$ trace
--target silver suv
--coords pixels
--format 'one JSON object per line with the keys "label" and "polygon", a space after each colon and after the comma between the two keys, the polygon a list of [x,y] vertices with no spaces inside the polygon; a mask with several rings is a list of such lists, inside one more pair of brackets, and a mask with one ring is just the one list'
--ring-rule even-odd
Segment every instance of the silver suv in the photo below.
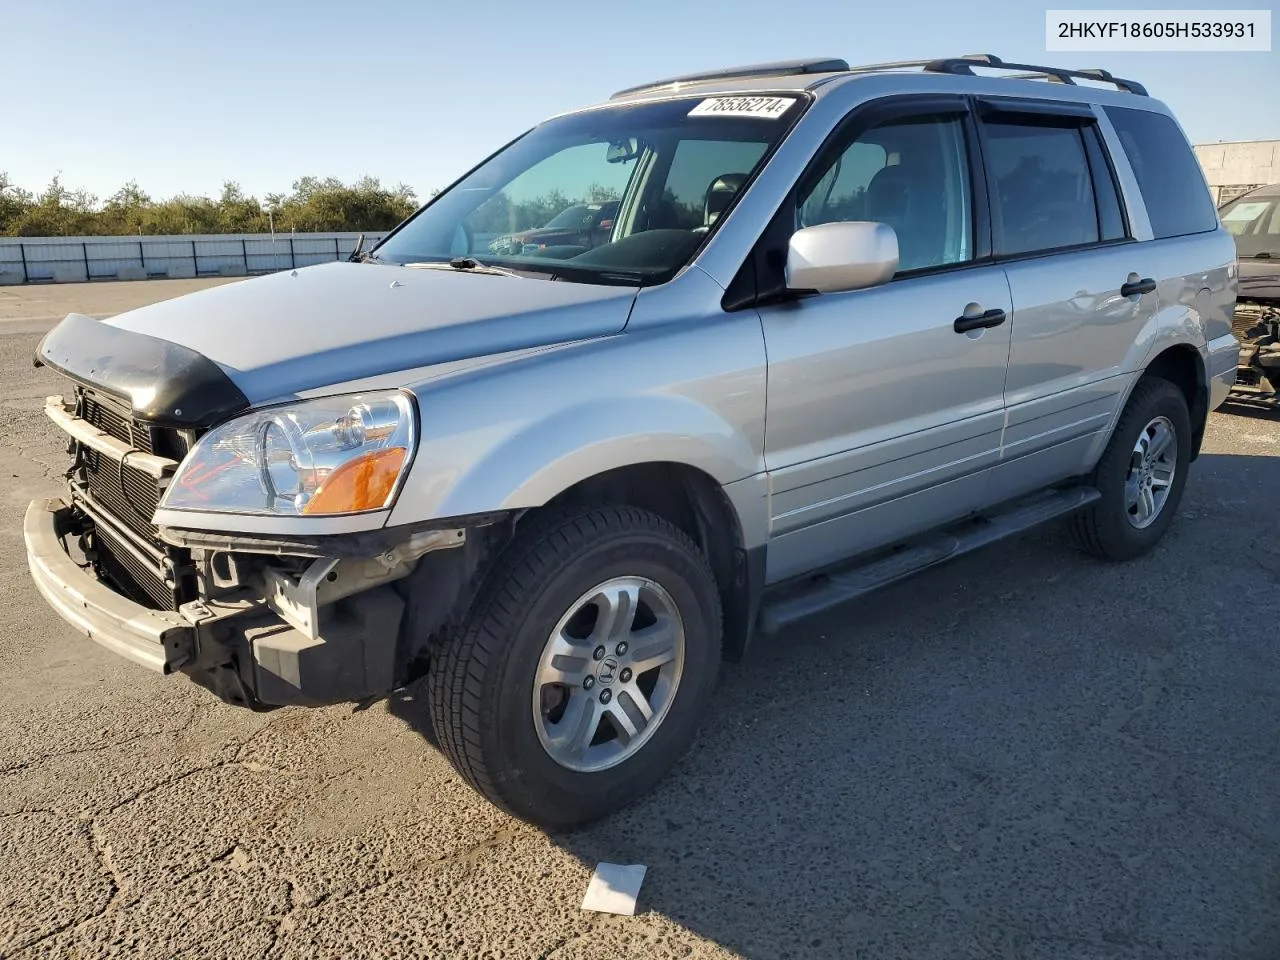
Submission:
{"label": "silver suv", "polygon": [[[142,308],[102,323],[73,313],[44,338],[36,358],[68,379],[46,411],[70,439],[69,490],[31,505],[24,524],[31,571],[44,598],[81,633],[146,667],[186,674],[227,700],[253,707],[366,700],[418,682],[435,739],[466,781],[513,815],[556,829],[604,816],[652,787],[691,742],[720,664],[800,618],[1052,518],[1067,517],[1082,548],[1113,561],[1150,551],[1171,523],[1207,423],[1234,383],[1239,347],[1231,331],[1237,256],[1178,123],[1136,83],[1105,74],[964,58],[852,68],[838,59],[777,63],[657,82],[539,124],[466,174],[372,249],[345,262],[277,273]],[[617,203],[605,242],[529,244],[495,257],[491,241],[542,225],[570,204]]]}

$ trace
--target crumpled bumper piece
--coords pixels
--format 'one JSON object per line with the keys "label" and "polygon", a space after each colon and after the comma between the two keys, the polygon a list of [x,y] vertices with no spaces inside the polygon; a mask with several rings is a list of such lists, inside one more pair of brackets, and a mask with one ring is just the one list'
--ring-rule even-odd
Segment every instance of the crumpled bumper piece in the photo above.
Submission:
{"label": "crumpled bumper piece", "polygon": [[59,535],[71,513],[71,507],[61,498],[31,501],[24,518],[24,538],[30,571],[39,592],[62,618],[90,639],[117,654],[145,667],[164,674],[172,673],[194,659],[196,628],[178,613],[148,609],[113,591],[76,563],[64,550]]}

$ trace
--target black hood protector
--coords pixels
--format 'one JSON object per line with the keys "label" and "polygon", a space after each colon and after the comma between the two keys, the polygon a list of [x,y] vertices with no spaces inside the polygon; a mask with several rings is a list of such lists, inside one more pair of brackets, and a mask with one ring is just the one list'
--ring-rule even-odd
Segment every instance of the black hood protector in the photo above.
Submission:
{"label": "black hood protector", "polygon": [[136,418],[161,426],[180,428],[204,428],[247,409],[251,405],[243,393],[214,361],[191,349],[156,337],[129,331],[73,312],[50,331],[37,347],[34,360],[36,366],[46,365],[81,384],[128,400]]}

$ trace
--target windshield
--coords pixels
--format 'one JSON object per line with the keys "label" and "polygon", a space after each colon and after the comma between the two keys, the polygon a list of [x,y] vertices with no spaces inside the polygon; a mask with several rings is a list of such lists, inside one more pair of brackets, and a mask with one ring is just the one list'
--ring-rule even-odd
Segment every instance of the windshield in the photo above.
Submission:
{"label": "windshield", "polygon": [[1226,229],[1234,235],[1237,247],[1237,255],[1242,258],[1269,257],[1280,259],[1280,197],[1251,198],[1246,195],[1230,202],[1221,209],[1220,216]]}
{"label": "windshield", "polygon": [[594,283],[664,283],[690,260],[802,110],[800,96],[724,96],[605,107],[554,119],[534,128],[436,198],[376,248],[377,260],[394,263],[443,263],[462,256],[536,277]]}

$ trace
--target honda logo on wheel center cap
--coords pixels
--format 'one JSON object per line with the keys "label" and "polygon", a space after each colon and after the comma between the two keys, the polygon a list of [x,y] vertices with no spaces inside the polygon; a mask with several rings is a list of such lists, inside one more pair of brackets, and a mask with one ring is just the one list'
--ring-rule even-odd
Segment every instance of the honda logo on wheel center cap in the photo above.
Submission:
{"label": "honda logo on wheel center cap", "polygon": [[598,681],[602,684],[607,685],[613,682],[617,673],[619,664],[617,660],[613,657],[607,657],[602,661],[597,676]]}

